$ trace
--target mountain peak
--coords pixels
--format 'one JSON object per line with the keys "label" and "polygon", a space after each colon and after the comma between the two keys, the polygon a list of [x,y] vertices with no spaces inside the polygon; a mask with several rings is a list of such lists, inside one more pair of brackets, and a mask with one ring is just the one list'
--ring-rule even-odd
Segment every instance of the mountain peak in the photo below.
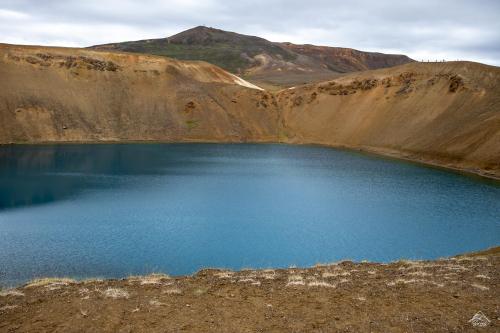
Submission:
{"label": "mountain peak", "polygon": [[262,38],[200,25],[186,30],[167,38],[136,41],[95,46],[96,49],[146,53],[167,56],[183,60],[202,60],[219,66],[233,73],[255,79],[259,84],[263,82],[282,87],[290,86],[332,79],[342,73],[371,69],[384,68],[411,62],[412,60],[404,56],[359,51],[351,49],[310,45],[312,44],[298,45],[291,43],[282,43],[272,42]]}
{"label": "mountain peak", "polygon": [[172,43],[185,44],[191,45],[192,44],[196,44],[227,43],[241,43],[244,39],[246,44],[251,44],[250,40],[253,42],[264,41],[270,43],[266,40],[258,37],[245,35],[233,32],[205,26],[196,26],[196,27],[183,31],[168,38],[168,41]]}

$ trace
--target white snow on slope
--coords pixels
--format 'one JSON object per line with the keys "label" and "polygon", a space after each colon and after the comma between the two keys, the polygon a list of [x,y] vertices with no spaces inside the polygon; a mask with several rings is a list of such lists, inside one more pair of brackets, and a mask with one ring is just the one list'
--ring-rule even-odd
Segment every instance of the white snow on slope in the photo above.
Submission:
{"label": "white snow on slope", "polygon": [[234,83],[235,83],[242,86],[253,89],[263,90],[265,90],[261,88],[247,81],[246,81],[235,75],[231,74],[232,77],[234,77]]}

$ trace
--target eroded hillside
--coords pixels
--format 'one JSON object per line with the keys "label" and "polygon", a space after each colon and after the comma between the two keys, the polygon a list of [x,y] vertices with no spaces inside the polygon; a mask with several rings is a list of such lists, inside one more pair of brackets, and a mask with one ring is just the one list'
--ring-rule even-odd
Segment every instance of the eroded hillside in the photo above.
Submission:
{"label": "eroded hillside", "polygon": [[350,147],[430,163],[500,176],[500,68],[467,62],[447,63],[414,63],[387,69],[352,74],[333,81],[284,90],[277,95],[281,113],[280,141],[291,143],[311,143]]}
{"label": "eroded hillside", "polygon": [[249,83],[213,65],[202,62],[183,62],[165,58],[140,55],[109,53],[78,49],[10,46],[0,44],[0,118],[0,142],[32,143],[36,142],[150,140],[175,141],[276,141],[277,110],[274,105],[261,106],[261,100],[267,99],[268,93],[259,90]]}
{"label": "eroded hillside", "polygon": [[310,143],[353,148],[460,169],[495,177],[500,177],[500,68],[465,62],[443,63],[413,63],[385,69],[356,73],[331,81],[288,89],[275,93],[265,92],[216,66],[203,62],[184,62],[160,57],[79,49],[16,46],[2,44],[0,50],[0,143],[80,142],[95,141],[155,141],[178,142],[200,141],[219,142],[263,142]]}

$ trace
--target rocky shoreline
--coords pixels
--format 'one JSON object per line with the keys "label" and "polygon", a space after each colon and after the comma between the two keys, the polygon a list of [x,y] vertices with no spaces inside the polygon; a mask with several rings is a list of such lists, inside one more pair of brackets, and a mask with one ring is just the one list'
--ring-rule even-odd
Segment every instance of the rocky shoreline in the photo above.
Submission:
{"label": "rocky shoreline", "polygon": [[500,273],[500,246],[483,252],[432,261],[400,261],[388,264],[343,262],[306,268],[231,271],[214,269],[205,269],[191,276],[175,277],[159,274],[115,280],[94,280],[76,281],[69,279],[45,279],[34,281],[19,288],[0,291],[0,332],[277,332],[498,332],[500,325]]}

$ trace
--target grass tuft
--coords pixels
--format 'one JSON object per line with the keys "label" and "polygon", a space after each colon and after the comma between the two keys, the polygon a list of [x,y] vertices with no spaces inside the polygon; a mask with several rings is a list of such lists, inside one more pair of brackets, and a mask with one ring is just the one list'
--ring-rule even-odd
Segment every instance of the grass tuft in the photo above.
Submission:
{"label": "grass tuft", "polygon": [[138,282],[142,285],[146,285],[150,284],[157,285],[161,284],[167,280],[170,280],[171,278],[169,275],[161,273],[154,273],[149,275],[143,276],[130,276],[126,279],[132,282]]}
{"label": "grass tuft", "polygon": [[40,279],[35,279],[27,283],[27,284],[24,286],[29,288],[32,287],[50,286],[61,285],[66,285],[76,283],[76,280],[68,278],[42,278]]}
{"label": "grass tuft", "polygon": [[1,291],[0,292],[0,296],[6,297],[7,296],[23,297],[24,295],[24,293],[18,290],[14,289],[9,289]]}
{"label": "grass tuft", "polygon": [[118,299],[123,298],[127,299],[129,298],[129,294],[126,290],[118,288],[107,288],[103,293],[105,297],[109,298]]}

